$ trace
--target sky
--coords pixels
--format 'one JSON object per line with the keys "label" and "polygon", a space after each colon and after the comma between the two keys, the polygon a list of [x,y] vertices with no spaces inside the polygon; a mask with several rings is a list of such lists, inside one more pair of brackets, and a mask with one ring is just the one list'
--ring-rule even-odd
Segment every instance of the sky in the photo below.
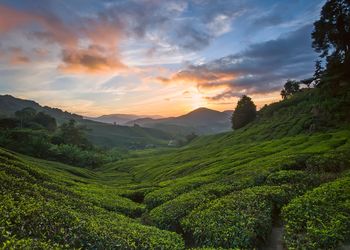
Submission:
{"label": "sky", "polygon": [[289,79],[304,79],[312,76],[317,55],[311,47],[311,31],[325,1],[316,0],[152,0],[0,0],[0,94],[10,94],[20,98],[35,100],[41,104],[59,108],[86,116],[121,113],[170,116],[180,115],[199,107],[206,107],[222,111],[234,109],[238,99],[243,95],[249,95],[259,107],[281,99],[279,93],[285,81]]}

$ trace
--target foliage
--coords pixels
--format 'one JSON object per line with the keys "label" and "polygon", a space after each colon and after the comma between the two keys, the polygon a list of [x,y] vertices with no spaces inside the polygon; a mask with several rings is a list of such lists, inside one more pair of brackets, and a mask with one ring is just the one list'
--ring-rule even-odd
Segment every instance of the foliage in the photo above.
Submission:
{"label": "foliage", "polygon": [[346,177],[333,182],[325,184],[309,192],[302,196],[295,199],[283,209],[283,217],[286,223],[284,236],[287,247],[293,249],[335,249],[339,247],[341,243],[350,240],[350,190],[350,178]]}
{"label": "foliage", "polygon": [[28,122],[33,119],[34,119],[36,112],[36,110],[32,108],[28,107],[26,108],[22,108],[24,109],[15,112],[15,116],[21,121],[21,127],[23,127],[23,123]]}
{"label": "foliage", "polygon": [[[292,80],[288,80],[284,85],[284,87],[281,92],[282,99],[286,99],[296,93],[299,92],[300,88],[299,84],[300,84],[299,82]],[[308,81],[307,82],[308,84]]]}
{"label": "foliage", "polygon": [[40,112],[36,114],[33,120],[35,122],[41,125],[49,131],[51,131],[52,132],[56,130],[57,126],[56,119],[51,116],[42,112]]}
{"label": "foliage", "polygon": [[87,139],[85,134],[86,128],[82,126],[77,125],[75,120],[72,119],[68,121],[70,122],[66,122],[61,125],[59,130],[58,137],[61,139],[57,141],[61,144],[66,144],[75,145],[81,148],[87,148],[92,147],[90,143]]}
{"label": "foliage", "polygon": [[272,219],[273,212],[275,208],[279,208],[290,200],[297,192],[288,186],[270,186],[262,186],[243,190],[205,204],[192,211],[181,223],[187,233],[191,234],[196,245],[201,246],[232,248],[238,248],[251,249],[257,246],[259,239],[265,239],[271,229]]}
{"label": "foliage", "polygon": [[[350,57],[350,3],[346,0],[328,0],[323,7],[321,12],[320,19],[314,23],[314,30],[312,34],[313,41],[312,46],[319,53],[321,58],[326,58],[327,63],[326,68],[327,74],[330,76],[334,76],[339,79],[348,79],[349,75]],[[323,84],[329,85],[330,83],[333,87],[338,87],[336,83],[340,83],[335,79],[332,81],[323,81]],[[346,84],[349,88],[349,83]]]}
{"label": "foliage", "polygon": [[234,129],[238,129],[243,127],[254,120],[256,116],[256,107],[251,98],[245,95],[243,95],[240,100],[239,100],[235,109],[232,116],[232,128]]}
{"label": "foliage", "polygon": [[[6,140],[11,137],[13,147],[29,155],[25,143],[37,137],[46,138],[50,144],[42,149],[48,149],[43,157],[51,155],[52,159],[69,162],[83,168],[42,160],[13,153],[0,149],[0,226],[2,230],[0,248],[6,244],[15,248],[32,248],[53,249],[57,248],[110,249],[183,249],[185,240],[188,247],[259,249],[268,240],[271,227],[279,216],[281,207],[302,198],[306,191],[314,192],[319,185],[335,183],[349,173],[350,132],[345,115],[347,111],[340,108],[345,100],[331,97],[324,100],[319,94],[319,89],[308,89],[285,100],[264,107],[258,114],[258,118],[243,128],[232,132],[209,136],[200,136],[183,148],[154,148],[145,150],[121,151],[117,149],[111,152],[95,148],[87,149],[74,145],[61,143],[52,144],[53,136],[59,135],[59,130],[53,133],[43,129],[6,129],[0,131],[0,141],[9,146]],[[330,223],[324,222],[329,228],[318,235],[314,232],[319,242],[333,246],[345,243],[346,239],[340,231],[347,230],[338,219]],[[286,226],[298,222],[299,218],[316,221],[318,215],[309,218],[305,211],[317,211],[318,202],[310,202],[310,207],[300,210],[297,205],[289,208],[287,212],[300,214],[294,222],[293,216],[284,216]],[[311,235],[305,228],[299,228],[299,235],[297,226],[285,232],[289,247],[293,248],[306,234]],[[333,192],[334,200],[342,201],[341,192]],[[315,123],[321,124],[317,130],[311,131],[310,126]],[[319,112],[316,118],[312,111],[316,105]],[[344,213],[346,207],[339,204],[339,212]],[[96,160],[94,168],[86,168]],[[315,199],[308,194],[305,199]]]}
{"label": "foliage", "polygon": [[183,243],[180,237],[175,234],[139,224],[138,222],[115,212],[109,212],[103,208],[105,200],[101,199],[92,203],[83,196],[88,195],[89,190],[77,192],[72,188],[67,189],[66,184],[52,176],[47,175],[38,170],[36,166],[2,150],[0,150],[1,161],[0,170],[0,197],[1,201],[0,212],[0,229],[2,233],[0,237],[0,248],[11,247],[27,248],[36,247],[46,249],[59,248],[63,246],[70,249],[74,248],[95,249],[184,249]]}
{"label": "foliage", "polygon": [[180,220],[187,215],[193,210],[200,205],[209,201],[215,198],[215,195],[207,192],[199,191],[194,191],[188,192],[178,196],[174,199],[164,203],[150,211],[150,220],[158,227],[162,229],[177,231],[180,231]]}

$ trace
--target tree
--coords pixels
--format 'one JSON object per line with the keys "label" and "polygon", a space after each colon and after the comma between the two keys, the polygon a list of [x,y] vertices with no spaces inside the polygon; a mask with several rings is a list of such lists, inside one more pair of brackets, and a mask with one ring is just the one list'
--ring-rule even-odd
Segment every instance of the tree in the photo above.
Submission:
{"label": "tree", "polygon": [[20,121],[20,125],[22,129],[23,127],[23,123],[30,121],[34,118],[36,114],[36,110],[30,107],[27,107],[21,110],[16,111],[15,113],[16,119],[17,117]]}
{"label": "tree", "polygon": [[56,119],[53,117],[49,115],[42,112],[40,112],[36,114],[34,118],[34,122],[35,122],[41,125],[49,131],[53,132],[54,131],[56,130],[57,126]]}
{"label": "tree", "polygon": [[323,73],[324,75],[324,70],[323,68],[320,60],[317,60],[315,66],[315,72],[313,76],[314,78],[314,86],[316,87],[320,86],[321,81],[322,77]]}
{"label": "tree", "polygon": [[298,92],[299,92],[300,88],[299,84],[300,84],[299,82],[292,80],[288,80],[284,85],[284,87],[281,92],[281,95],[283,99],[285,99],[289,97]]}
{"label": "tree", "polygon": [[312,45],[316,52],[320,53],[320,58],[325,58],[327,63],[326,68],[328,74],[334,75],[338,75],[342,77],[349,74],[350,58],[350,0],[328,0],[322,8],[320,19],[314,23],[314,30],[312,34],[313,41]]}
{"label": "tree", "polygon": [[307,88],[310,88],[310,86],[314,80],[314,78],[309,78],[299,81],[303,84],[307,86]]}
{"label": "tree", "polygon": [[283,100],[287,98],[287,94],[285,90],[283,89],[282,89],[280,94],[281,94]]}
{"label": "tree", "polygon": [[240,100],[239,100],[235,109],[232,116],[232,128],[234,129],[238,129],[245,126],[246,125],[251,122],[256,118],[256,106],[253,102],[249,96],[243,95]]}
{"label": "tree", "polygon": [[68,121],[70,122],[63,123],[60,127],[59,138],[60,136],[61,142],[61,143],[66,144],[75,145],[82,148],[87,148],[91,147],[91,145],[87,139],[86,136],[85,131],[88,130],[84,127],[82,126],[77,126],[75,120],[72,119]]}

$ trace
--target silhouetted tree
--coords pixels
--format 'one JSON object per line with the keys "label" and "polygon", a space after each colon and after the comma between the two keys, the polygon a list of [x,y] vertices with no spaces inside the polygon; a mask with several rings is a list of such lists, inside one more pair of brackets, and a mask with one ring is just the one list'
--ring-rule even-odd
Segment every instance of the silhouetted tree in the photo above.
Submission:
{"label": "silhouetted tree", "polygon": [[253,102],[249,96],[243,95],[240,100],[239,100],[235,109],[232,116],[232,128],[234,129],[238,129],[245,126],[246,125],[251,122],[256,118],[256,106]]}
{"label": "silhouetted tree", "polygon": [[41,125],[48,130],[52,132],[56,130],[57,126],[56,119],[53,117],[49,115],[42,112],[40,112],[36,114],[34,118],[34,122],[35,122]]}
{"label": "silhouetted tree", "polygon": [[285,99],[289,97],[298,92],[299,92],[300,88],[299,84],[300,84],[299,82],[292,80],[288,80],[284,85],[284,87],[281,92],[281,95],[283,99]]}
{"label": "silhouetted tree", "polygon": [[286,99],[287,98],[287,94],[285,90],[283,89],[282,88],[280,95],[281,93],[282,99]]}
{"label": "silhouetted tree", "polygon": [[309,78],[299,81],[303,84],[307,86],[307,88],[310,88],[310,86],[314,80],[314,78]]}
{"label": "silhouetted tree", "polygon": [[350,23],[350,0],[328,0],[322,8],[320,19],[314,23],[314,30],[312,34],[313,41],[312,45],[316,52],[320,53],[320,58],[325,58],[327,63],[326,67],[327,73],[333,76],[342,77],[350,75]]}
{"label": "silhouetted tree", "polygon": [[324,68],[323,68],[320,60],[317,60],[315,66],[315,71],[313,76],[314,78],[314,86],[317,87],[319,86],[321,82],[322,76],[324,73]]}

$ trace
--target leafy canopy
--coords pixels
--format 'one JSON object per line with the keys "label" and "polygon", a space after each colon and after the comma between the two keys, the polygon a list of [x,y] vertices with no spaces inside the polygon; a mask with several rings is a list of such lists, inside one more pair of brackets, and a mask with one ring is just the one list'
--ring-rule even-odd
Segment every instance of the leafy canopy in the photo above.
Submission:
{"label": "leafy canopy", "polygon": [[327,65],[327,73],[331,75],[337,75],[342,77],[349,76],[348,69],[350,65],[350,55],[349,51],[350,47],[350,0],[328,0],[322,8],[320,19],[314,23],[315,29],[312,34],[313,41],[312,45],[316,52],[320,53],[320,57],[326,59]]}
{"label": "leafy canopy", "polygon": [[288,80],[284,85],[284,87],[281,92],[281,95],[283,99],[286,99],[296,93],[299,92],[300,88],[299,83],[300,85],[300,83],[294,80]]}
{"label": "leafy canopy", "polygon": [[253,102],[250,97],[249,97],[245,95],[244,94],[238,102],[232,117],[232,128],[234,129],[238,129],[245,126],[246,125],[255,119],[256,115],[256,106]]}

